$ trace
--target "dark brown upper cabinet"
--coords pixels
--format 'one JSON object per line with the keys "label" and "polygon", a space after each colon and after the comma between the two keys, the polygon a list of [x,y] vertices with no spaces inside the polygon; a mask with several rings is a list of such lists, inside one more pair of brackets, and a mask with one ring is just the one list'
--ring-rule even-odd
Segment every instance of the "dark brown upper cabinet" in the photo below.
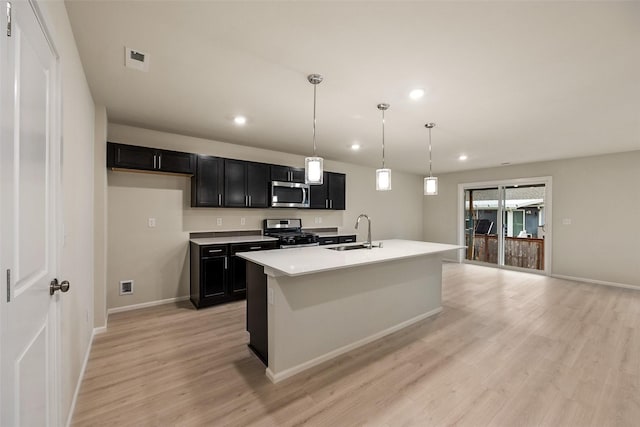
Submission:
{"label": "dark brown upper cabinet", "polygon": [[120,169],[135,170],[162,173],[173,173],[178,174],[193,175],[195,171],[195,155],[191,153],[187,153],[167,150],[127,145],[123,144],[107,142],[107,167],[114,169]]}
{"label": "dark brown upper cabinet", "polygon": [[269,193],[269,165],[261,163],[250,162],[230,159],[224,159],[224,207],[239,207],[264,208],[268,207]]}
{"label": "dark brown upper cabinet", "polygon": [[224,206],[224,158],[204,155],[196,155],[196,168],[195,173],[191,179],[191,207],[220,207]]}
{"label": "dark brown upper cabinet", "polygon": [[331,172],[324,172],[322,185],[310,185],[310,208],[315,209],[346,210],[346,175],[344,174]]}

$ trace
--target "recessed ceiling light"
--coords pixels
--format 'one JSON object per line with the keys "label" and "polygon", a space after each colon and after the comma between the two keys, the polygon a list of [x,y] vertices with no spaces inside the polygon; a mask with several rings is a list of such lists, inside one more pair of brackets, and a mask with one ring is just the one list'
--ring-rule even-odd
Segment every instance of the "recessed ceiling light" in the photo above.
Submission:
{"label": "recessed ceiling light", "polygon": [[360,145],[361,144],[355,143],[351,145],[351,149],[355,151],[356,151],[360,149]]}
{"label": "recessed ceiling light", "polygon": [[414,100],[415,100],[419,99],[423,97],[425,93],[424,89],[414,89],[409,93],[409,97]]}
{"label": "recessed ceiling light", "polygon": [[237,125],[242,125],[246,124],[247,118],[243,116],[238,116],[234,117],[234,123]]}
{"label": "recessed ceiling light", "polygon": [[463,154],[464,155],[460,155],[458,159],[461,161],[464,161],[468,159],[468,156]]}

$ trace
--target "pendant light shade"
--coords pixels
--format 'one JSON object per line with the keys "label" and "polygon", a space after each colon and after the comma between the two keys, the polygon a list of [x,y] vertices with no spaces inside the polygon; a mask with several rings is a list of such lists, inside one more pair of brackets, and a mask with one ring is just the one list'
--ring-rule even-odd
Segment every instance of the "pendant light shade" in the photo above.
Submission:
{"label": "pendant light shade", "polygon": [[437,195],[438,193],[438,178],[436,177],[425,177],[424,180],[424,195]]}
{"label": "pendant light shade", "polygon": [[438,195],[438,178],[432,176],[432,153],[431,130],[434,126],[435,128],[435,123],[428,123],[424,125],[428,129],[429,141],[429,176],[424,178],[424,195]]}
{"label": "pendant light shade", "polygon": [[385,122],[384,113],[391,105],[382,103],[377,105],[377,108],[382,111],[382,168],[376,170],[376,191],[388,191],[392,189],[391,173],[391,169],[385,167],[385,130],[384,132]]}
{"label": "pendant light shade", "polygon": [[314,89],[313,120],[313,157],[305,157],[305,183],[312,185],[319,185],[323,184],[323,159],[316,156],[316,93],[317,85],[323,81],[323,77],[318,74],[311,74],[307,76],[308,81],[313,85]]}

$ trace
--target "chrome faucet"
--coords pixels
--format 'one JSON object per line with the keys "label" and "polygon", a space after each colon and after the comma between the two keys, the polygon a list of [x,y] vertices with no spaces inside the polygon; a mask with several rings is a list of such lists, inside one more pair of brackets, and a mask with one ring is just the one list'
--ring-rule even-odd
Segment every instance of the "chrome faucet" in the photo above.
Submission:
{"label": "chrome faucet", "polygon": [[371,221],[368,215],[366,214],[360,214],[357,219],[356,221],[355,228],[357,231],[361,218],[366,218],[368,222],[368,229],[367,240],[364,245],[369,249],[372,249],[371,228]]}

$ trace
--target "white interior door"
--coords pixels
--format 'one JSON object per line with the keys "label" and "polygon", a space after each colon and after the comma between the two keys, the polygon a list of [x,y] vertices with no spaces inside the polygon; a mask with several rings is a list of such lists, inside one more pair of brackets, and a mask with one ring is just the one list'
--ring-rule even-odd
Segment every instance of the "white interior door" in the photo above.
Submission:
{"label": "white interior door", "polygon": [[58,262],[58,226],[60,219],[56,206],[59,188],[60,141],[58,137],[57,78],[56,74],[57,56],[42,26],[36,6],[25,0],[14,0],[9,3],[2,1],[2,57],[0,69],[2,140],[0,151],[1,184],[0,189],[0,225],[1,229],[0,258],[3,283],[2,290],[0,330],[2,334],[1,363],[1,401],[0,426],[43,426],[59,424],[58,381],[58,336],[57,295],[50,296],[50,282],[56,277]]}

